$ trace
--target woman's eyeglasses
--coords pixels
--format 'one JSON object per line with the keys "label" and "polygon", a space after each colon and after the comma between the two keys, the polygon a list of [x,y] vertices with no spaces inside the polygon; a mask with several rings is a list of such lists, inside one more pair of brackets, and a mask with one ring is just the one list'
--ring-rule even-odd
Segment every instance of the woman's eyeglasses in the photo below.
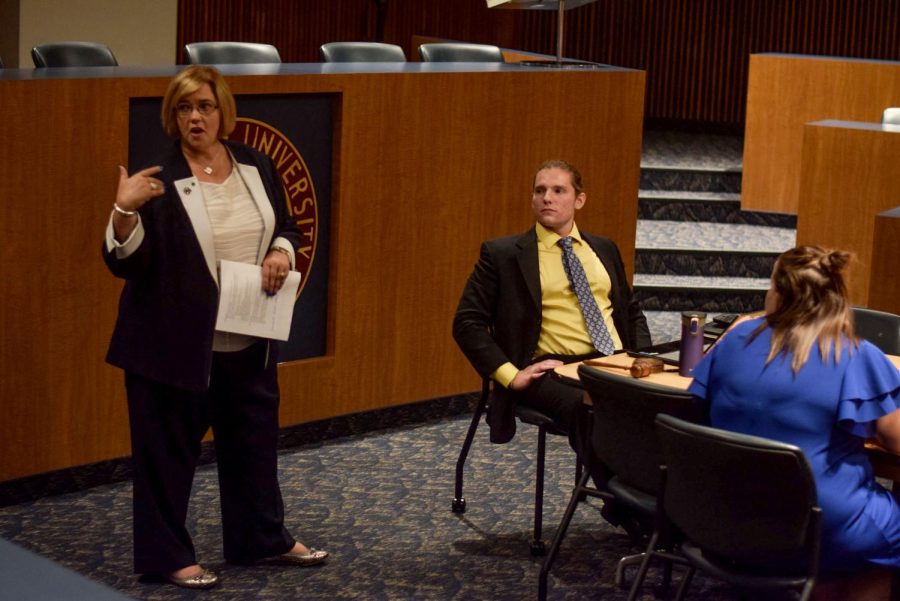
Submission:
{"label": "woman's eyeglasses", "polygon": [[196,105],[188,103],[178,103],[175,108],[178,115],[184,117],[191,115],[195,110],[202,115],[208,115],[218,108],[218,105],[209,101],[203,101]]}

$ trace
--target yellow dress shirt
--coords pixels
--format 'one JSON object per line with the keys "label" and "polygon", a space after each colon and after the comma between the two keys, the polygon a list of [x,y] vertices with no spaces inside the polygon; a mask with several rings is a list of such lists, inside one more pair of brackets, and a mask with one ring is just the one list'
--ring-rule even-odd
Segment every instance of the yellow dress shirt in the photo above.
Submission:
{"label": "yellow dress shirt", "polygon": [[[534,357],[548,354],[571,355],[587,354],[596,351],[592,343],[576,296],[571,288],[562,263],[562,249],[556,244],[562,237],[537,223],[536,228],[541,290],[541,306],[542,314],[541,331]],[[591,247],[581,237],[575,225],[569,234],[573,239],[573,250],[582,264],[593,295],[599,307],[616,349],[622,349],[622,344],[612,319],[612,305],[609,299],[611,281],[607,271]],[[495,381],[507,388],[519,370],[511,363],[505,363],[491,375]]]}

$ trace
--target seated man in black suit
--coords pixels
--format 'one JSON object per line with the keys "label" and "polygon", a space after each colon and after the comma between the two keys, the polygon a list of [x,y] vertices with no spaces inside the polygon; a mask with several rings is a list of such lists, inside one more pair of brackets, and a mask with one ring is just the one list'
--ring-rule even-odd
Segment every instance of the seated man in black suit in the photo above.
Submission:
{"label": "seated man in black suit", "polygon": [[610,239],[580,232],[575,224],[575,213],[586,204],[581,175],[575,167],[561,160],[542,163],[534,178],[531,204],[537,223],[525,233],[483,242],[480,258],[465,287],[454,318],[453,333],[457,343],[479,374],[497,382],[487,418],[493,443],[506,443],[515,436],[514,403],[523,403],[550,415],[568,433],[570,443],[597,482],[605,480],[601,467],[591,457],[591,417],[582,402],[582,390],[562,383],[548,373],[563,363],[651,345],[646,319],[632,294],[618,248]]}

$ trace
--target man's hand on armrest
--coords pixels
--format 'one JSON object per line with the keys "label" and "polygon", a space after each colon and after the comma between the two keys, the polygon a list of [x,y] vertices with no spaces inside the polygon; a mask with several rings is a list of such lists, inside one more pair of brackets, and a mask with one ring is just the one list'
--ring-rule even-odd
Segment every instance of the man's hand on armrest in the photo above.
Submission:
{"label": "man's hand on armrest", "polygon": [[541,377],[547,372],[563,365],[562,361],[551,359],[547,359],[530,365],[519,371],[509,384],[508,388],[515,391],[523,390],[532,384],[532,382]]}

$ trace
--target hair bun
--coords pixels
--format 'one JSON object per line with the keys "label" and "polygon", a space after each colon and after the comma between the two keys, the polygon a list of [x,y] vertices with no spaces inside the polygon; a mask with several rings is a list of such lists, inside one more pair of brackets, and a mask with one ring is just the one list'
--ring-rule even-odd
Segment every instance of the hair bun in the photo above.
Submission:
{"label": "hair bun", "polygon": [[849,262],[851,258],[851,253],[841,250],[828,250],[824,255],[821,261],[823,268],[829,271],[837,273],[841,272]]}

